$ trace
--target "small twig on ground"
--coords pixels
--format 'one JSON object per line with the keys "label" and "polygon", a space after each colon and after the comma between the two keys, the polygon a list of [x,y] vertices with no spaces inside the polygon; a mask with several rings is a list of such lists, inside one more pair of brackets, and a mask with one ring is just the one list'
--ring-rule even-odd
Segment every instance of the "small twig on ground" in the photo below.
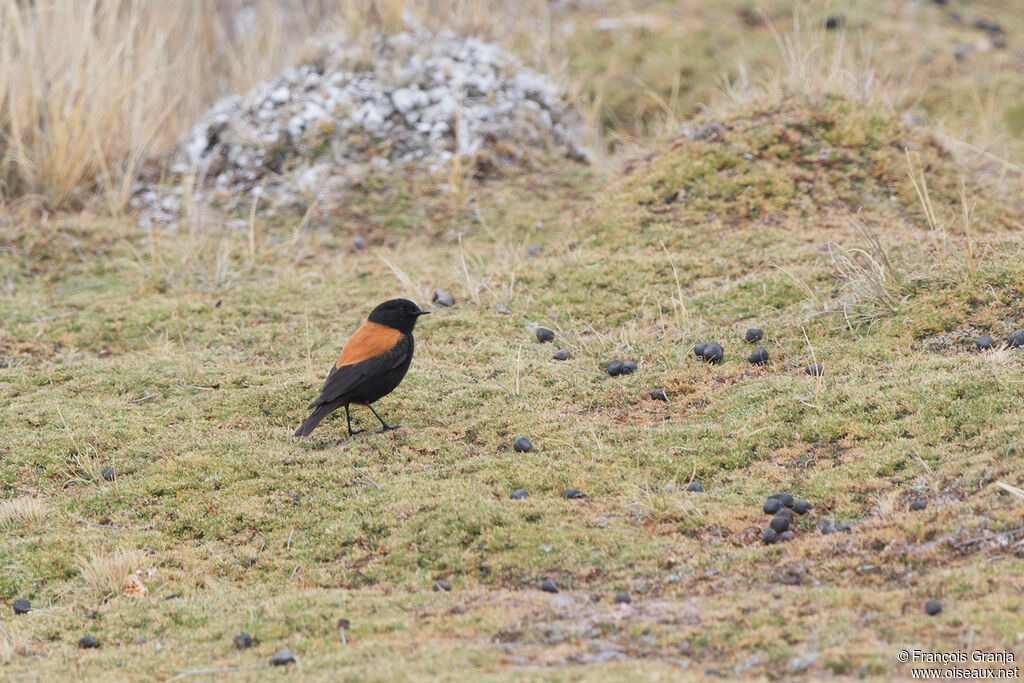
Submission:
{"label": "small twig on ground", "polygon": [[379,484],[378,484],[369,478],[365,475],[357,468],[351,463],[347,464],[365,481],[376,488],[380,488]]}
{"label": "small twig on ground", "polygon": [[98,528],[108,529],[113,530],[121,530],[121,528],[113,525],[102,524],[90,522],[86,520],[71,514],[67,516],[73,520],[91,527]]}
{"label": "small twig on ground", "polygon": [[152,394],[146,394],[146,395],[137,399],[132,399],[127,402],[130,403],[139,403],[144,402],[150,400],[156,396]]}
{"label": "small twig on ground", "polygon": [[178,672],[176,676],[172,677],[169,681],[175,680],[189,676],[198,675],[210,675],[224,673],[230,673],[268,668],[269,664],[257,664],[259,665],[241,666],[220,668],[202,669],[187,670]]}
{"label": "small twig on ground", "polygon": [[69,311],[67,312],[56,315],[24,320],[23,322],[32,323],[43,322],[47,322],[78,315],[79,311]]}

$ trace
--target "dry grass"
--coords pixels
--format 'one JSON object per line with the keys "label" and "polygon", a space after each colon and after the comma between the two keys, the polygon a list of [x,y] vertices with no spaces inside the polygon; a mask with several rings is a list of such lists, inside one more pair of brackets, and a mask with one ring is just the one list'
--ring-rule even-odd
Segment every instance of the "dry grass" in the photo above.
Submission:
{"label": "dry grass", "polygon": [[8,499],[0,502],[0,529],[11,532],[30,530],[39,528],[45,522],[47,515],[47,508],[45,502],[38,498],[27,496]]}
{"label": "dry grass", "polygon": [[86,592],[97,600],[104,600],[124,593],[126,586],[133,586],[135,582],[130,579],[136,571],[144,569],[147,564],[146,555],[138,550],[121,548],[109,554],[90,554],[88,558],[79,558],[74,565],[81,575]]}

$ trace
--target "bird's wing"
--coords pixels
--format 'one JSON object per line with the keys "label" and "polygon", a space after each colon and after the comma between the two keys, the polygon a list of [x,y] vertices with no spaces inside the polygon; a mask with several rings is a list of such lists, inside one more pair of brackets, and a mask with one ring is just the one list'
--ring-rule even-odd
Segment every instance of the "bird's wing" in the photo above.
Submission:
{"label": "bird's wing", "polygon": [[[334,402],[357,389],[366,381],[379,376],[399,366],[407,360],[413,348],[407,335],[400,335],[399,339],[388,348],[376,354],[358,361],[332,367],[318,397],[310,405],[311,409],[320,405]],[[343,350],[342,359],[347,354]],[[346,345],[346,350],[352,342]]]}

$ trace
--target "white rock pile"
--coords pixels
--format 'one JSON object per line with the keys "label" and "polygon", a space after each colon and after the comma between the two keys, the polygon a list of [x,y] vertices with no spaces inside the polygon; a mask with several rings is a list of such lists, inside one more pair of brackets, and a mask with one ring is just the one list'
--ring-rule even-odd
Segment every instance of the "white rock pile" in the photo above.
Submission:
{"label": "white rock pile", "polygon": [[522,167],[540,154],[560,154],[585,163],[581,117],[562,100],[560,88],[548,77],[525,67],[496,44],[448,33],[411,32],[375,38],[369,51],[337,41],[319,43],[314,60],[285,69],[277,79],[260,84],[247,93],[222,99],[195,125],[171,169],[172,184],[140,183],[133,202],[149,223],[173,222],[180,210],[183,180],[188,178],[200,202],[229,201],[254,192],[276,207],[317,200],[330,203],[349,180],[397,164],[414,164],[438,173],[458,154],[478,177]]}

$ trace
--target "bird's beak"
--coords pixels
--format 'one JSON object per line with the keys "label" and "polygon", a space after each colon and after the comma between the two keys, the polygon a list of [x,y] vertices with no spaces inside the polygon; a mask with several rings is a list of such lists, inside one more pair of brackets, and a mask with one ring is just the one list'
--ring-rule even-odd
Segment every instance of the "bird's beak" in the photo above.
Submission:
{"label": "bird's beak", "polygon": [[427,310],[419,309],[416,313],[417,316],[426,314],[430,314],[431,312]]}

